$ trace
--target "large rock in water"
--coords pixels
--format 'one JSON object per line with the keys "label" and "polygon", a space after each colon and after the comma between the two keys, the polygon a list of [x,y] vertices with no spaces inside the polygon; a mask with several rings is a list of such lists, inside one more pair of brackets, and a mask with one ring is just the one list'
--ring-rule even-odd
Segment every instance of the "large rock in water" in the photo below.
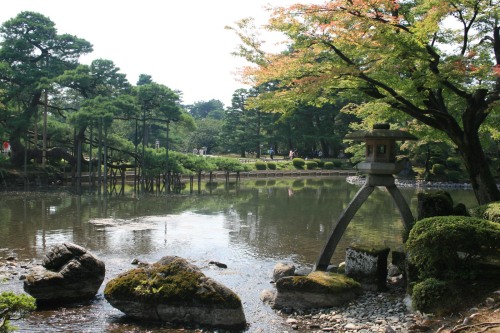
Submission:
{"label": "large rock in water", "polygon": [[276,287],[277,291],[274,300],[271,302],[274,309],[279,309],[283,308],[304,309],[338,306],[353,299],[362,292],[361,285],[354,280],[341,274],[318,271],[315,271],[306,276],[295,276],[283,277],[276,282]]}
{"label": "large rock in water", "polygon": [[179,324],[200,325],[224,328],[244,328],[246,322],[240,298],[228,288],[205,276],[199,268],[176,256],[168,256],[163,258],[156,263],[133,269],[118,276],[107,283],[104,292],[104,296],[112,306],[134,318],[140,319],[155,320]]}
{"label": "large rock in water", "polygon": [[69,302],[88,300],[95,296],[105,277],[105,264],[91,253],[85,249],[77,245],[70,243],[64,243],[52,247],[43,259],[42,264],[31,268],[24,281],[24,290],[36,299],[38,304]]}

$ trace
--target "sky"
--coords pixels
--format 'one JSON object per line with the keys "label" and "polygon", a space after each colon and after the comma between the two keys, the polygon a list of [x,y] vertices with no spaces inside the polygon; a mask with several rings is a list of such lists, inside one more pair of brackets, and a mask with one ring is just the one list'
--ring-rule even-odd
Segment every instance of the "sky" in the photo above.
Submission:
{"label": "sky", "polygon": [[[238,81],[236,71],[247,63],[242,59],[231,55],[236,49],[240,41],[233,31],[224,29],[225,25],[235,26],[235,22],[245,17],[254,17],[257,25],[265,24],[270,13],[263,8],[267,5],[276,6],[293,4],[302,1],[282,0],[139,0],[88,0],[84,1],[66,0],[11,0],[2,2],[0,6],[0,24],[24,11],[34,11],[50,18],[54,23],[59,34],[70,34],[86,40],[92,44],[94,51],[81,59],[81,63],[88,64],[95,59],[109,59],[126,74],[129,82],[135,85],[140,74],[151,75],[153,80],[172,89],[181,91],[183,104],[218,99],[229,107],[233,92],[240,88],[249,88]],[[266,39],[267,47],[272,47],[279,37],[268,35]]]}

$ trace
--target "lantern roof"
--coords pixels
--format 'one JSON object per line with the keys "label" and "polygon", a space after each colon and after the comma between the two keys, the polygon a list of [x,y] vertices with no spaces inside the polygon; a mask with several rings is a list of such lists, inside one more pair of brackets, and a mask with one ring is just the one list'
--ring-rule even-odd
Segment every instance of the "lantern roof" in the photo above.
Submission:
{"label": "lantern roof", "polygon": [[346,135],[344,139],[359,141],[365,141],[368,139],[391,139],[395,141],[415,140],[419,139],[417,137],[411,134],[406,131],[400,130],[391,130],[389,123],[384,123],[380,124],[374,124],[372,130],[363,130],[355,131]]}

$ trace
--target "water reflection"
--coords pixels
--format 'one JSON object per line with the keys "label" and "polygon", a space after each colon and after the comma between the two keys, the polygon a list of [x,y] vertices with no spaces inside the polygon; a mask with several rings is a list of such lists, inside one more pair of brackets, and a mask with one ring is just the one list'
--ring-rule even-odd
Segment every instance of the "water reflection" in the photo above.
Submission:
{"label": "water reflection", "polygon": [[[101,197],[90,195],[76,196],[66,192],[52,193],[0,193],[0,257],[14,256],[21,260],[39,260],[51,245],[62,242],[73,242],[89,249],[106,262],[107,271],[105,283],[120,272],[132,267],[130,263],[134,257],[150,263],[166,255],[178,255],[194,262],[207,274],[231,288],[241,296],[250,325],[249,332],[283,332],[281,319],[259,300],[259,291],[270,288],[269,281],[273,266],[279,261],[292,261],[299,266],[312,267],[326,241],[335,221],[360,188],[347,183],[343,177],[289,180],[281,179],[247,181],[229,186],[212,184],[199,194],[184,194],[172,196],[145,196],[138,198],[130,196]],[[357,212],[346,231],[331,262],[336,264],[343,261],[345,248],[353,243],[369,246],[388,246],[393,249],[401,249],[403,225],[395,204],[386,190],[378,188]],[[23,331],[74,332],[91,324],[91,331],[130,332],[139,330],[135,323],[123,322],[123,316],[102,299],[102,292],[92,304],[75,309],[65,309],[65,316],[60,317],[58,312],[40,312],[20,324]],[[476,205],[471,191],[452,191],[455,202],[462,202],[468,207]],[[415,215],[416,191],[403,188],[402,192]],[[14,281],[0,285],[0,290],[11,289],[21,290],[21,281]],[[214,269],[207,264],[210,260],[226,263],[228,270]],[[152,332],[174,332],[164,327],[147,328]],[[59,318],[54,325],[53,317]]]}

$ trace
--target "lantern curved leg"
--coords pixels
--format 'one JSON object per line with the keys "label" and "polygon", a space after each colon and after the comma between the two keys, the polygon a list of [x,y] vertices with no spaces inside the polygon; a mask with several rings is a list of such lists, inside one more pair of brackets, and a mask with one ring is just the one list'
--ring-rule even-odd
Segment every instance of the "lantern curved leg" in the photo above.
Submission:
{"label": "lantern curved leg", "polygon": [[391,195],[397,206],[401,217],[403,221],[405,229],[405,237],[407,236],[413,225],[415,220],[409,207],[407,203],[399,189],[395,186],[385,186]]}
{"label": "lantern curved leg", "polygon": [[349,223],[358,209],[374,190],[376,188],[366,183],[356,194],[354,198],[340,216],[335,225],[324,248],[323,249],[317,261],[313,270],[325,271],[327,269],[334,252]]}

